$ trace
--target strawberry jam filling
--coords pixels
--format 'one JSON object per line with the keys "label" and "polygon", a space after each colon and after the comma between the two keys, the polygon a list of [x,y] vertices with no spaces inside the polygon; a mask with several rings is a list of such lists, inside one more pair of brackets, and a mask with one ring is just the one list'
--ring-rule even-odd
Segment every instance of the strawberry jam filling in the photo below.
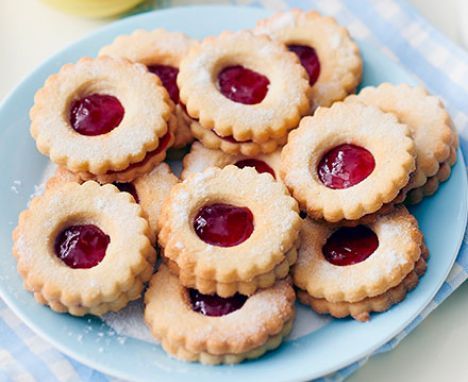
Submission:
{"label": "strawberry jam filling", "polygon": [[73,101],[70,108],[69,117],[70,124],[75,131],[82,135],[91,136],[95,136],[108,133],[118,126],[124,117],[124,108],[118,99],[113,96],[98,94],[92,94],[83,98]]}
{"label": "strawberry jam filling", "polygon": [[340,228],[331,235],[322,249],[323,254],[327,261],[334,265],[343,266],[359,263],[365,260],[377,249],[379,242],[376,234],[366,226],[361,225],[356,227],[344,227]]}
{"label": "strawberry jam filling", "polygon": [[306,71],[309,77],[309,83],[311,86],[314,85],[318,78],[320,73],[320,64],[318,56],[314,48],[308,46],[302,45],[294,45],[288,45],[289,51],[294,52],[298,57],[302,65]]}
{"label": "strawberry jam filling", "polygon": [[251,167],[252,167],[259,173],[268,173],[270,174],[276,179],[274,171],[268,164],[261,160],[255,159],[251,158],[253,159],[246,159],[237,161],[235,164],[238,168]]}
{"label": "strawberry jam filling", "polygon": [[91,268],[97,265],[101,262],[105,255],[107,247],[111,238],[95,225],[87,224],[89,225],[77,225],[71,226],[63,230],[56,238],[54,247],[56,256],[60,258],[68,267],[76,269]]}
{"label": "strawberry jam filling", "polygon": [[367,149],[351,144],[342,144],[328,151],[322,158],[317,169],[319,177],[323,184],[329,188],[334,189],[343,189],[351,187],[359,183],[365,179],[371,174],[375,167],[375,161],[373,156]]}
{"label": "strawberry jam filling", "polygon": [[217,317],[226,315],[235,311],[241,308],[247,300],[247,296],[242,295],[237,293],[233,296],[227,298],[223,298],[217,295],[206,295],[201,293],[194,289],[189,289],[189,297],[191,305],[193,311],[200,313],[206,316],[212,316]]}
{"label": "strawberry jam filling", "polygon": [[122,192],[126,192],[132,195],[136,202],[139,203],[139,199],[137,194],[135,186],[134,187],[133,183],[129,183],[113,182],[115,183],[111,183],[115,186]]}
{"label": "strawberry jam filling", "polygon": [[220,92],[229,99],[235,102],[250,105],[260,103],[266,96],[270,82],[266,76],[239,65],[225,67],[218,75],[218,84]]}
{"label": "strawberry jam filling", "polygon": [[147,67],[150,72],[156,75],[160,78],[161,82],[168,92],[170,97],[175,104],[179,104],[179,89],[176,81],[179,70],[174,67],[166,65],[152,65]]}
{"label": "strawberry jam filling", "polygon": [[220,203],[215,203],[201,208],[195,216],[193,224],[194,229],[199,238],[208,244],[223,247],[230,247],[238,245],[248,239],[252,233],[254,228],[253,219],[253,215],[249,209],[245,207],[239,207],[228,204]]}

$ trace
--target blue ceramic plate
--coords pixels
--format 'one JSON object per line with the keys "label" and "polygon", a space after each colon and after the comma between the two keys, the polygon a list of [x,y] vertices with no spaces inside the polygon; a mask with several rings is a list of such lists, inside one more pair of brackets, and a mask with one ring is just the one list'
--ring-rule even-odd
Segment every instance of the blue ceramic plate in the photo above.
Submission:
{"label": "blue ceramic plate", "polygon": [[[369,323],[364,324],[349,320],[331,320],[310,334],[287,341],[277,350],[257,360],[234,366],[207,367],[196,364],[187,364],[169,358],[159,346],[133,338],[121,338],[98,318],[78,318],[63,314],[58,314],[36,303],[31,294],[22,289],[22,282],[15,269],[15,262],[11,254],[11,231],[16,223],[19,212],[25,208],[35,185],[39,184],[48,161],[39,154],[29,134],[28,111],[32,105],[34,93],[41,87],[45,79],[66,63],[74,62],[83,56],[95,56],[101,46],[111,42],[117,35],[128,33],[137,28],[153,29],[159,27],[185,32],[197,39],[226,30],[236,30],[252,27],[257,19],[268,16],[266,10],[237,7],[189,7],[144,14],[115,23],[70,46],[41,65],[13,91],[0,108],[0,162],[3,168],[0,180],[0,293],[6,302],[30,327],[65,353],[88,365],[111,375],[130,380],[156,380],[185,381],[190,375],[200,380],[247,381],[282,381],[312,379],[334,371],[363,357],[379,347],[407,326],[431,300],[444,281],[456,257],[466,225],[467,203],[467,187],[464,161],[461,154],[449,181],[445,183],[434,197],[429,198],[412,210],[418,219],[431,252],[428,270],[420,284],[404,301],[385,313],[374,315]],[[372,46],[361,44],[365,65],[363,85],[376,85],[384,81],[416,83],[412,77]]]}

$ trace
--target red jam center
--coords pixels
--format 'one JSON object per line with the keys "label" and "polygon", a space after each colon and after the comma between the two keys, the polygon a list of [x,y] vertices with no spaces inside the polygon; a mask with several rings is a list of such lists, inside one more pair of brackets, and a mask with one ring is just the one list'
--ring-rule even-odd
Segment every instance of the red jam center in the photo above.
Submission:
{"label": "red jam center", "polygon": [[270,82],[266,76],[239,65],[224,68],[218,75],[219,89],[224,96],[235,102],[250,105],[260,103],[266,96]]}
{"label": "red jam center", "polygon": [[273,170],[268,164],[261,160],[255,159],[245,159],[243,160],[238,161],[234,164],[239,168],[250,167],[256,168],[254,169],[259,173],[270,173],[276,180],[275,174]]}
{"label": "red jam center", "polygon": [[117,187],[121,192],[126,192],[132,195],[136,202],[139,203],[139,199],[137,194],[135,186],[134,187],[133,183],[128,183],[114,182],[113,185]]}
{"label": "red jam center", "polygon": [[314,85],[318,78],[320,73],[320,64],[318,56],[314,48],[308,46],[300,45],[288,45],[288,49],[293,52],[297,55],[302,65],[306,71],[309,77],[309,83],[311,86]]}
{"label": "red jam center", "polygon": [[97,265],[101,262],[105,255],[107,247],[111,238],[95,225],[75,225],[64,229],[56,238],[54,247],[55,253],[65,264],[71,268],[91,268]]}
{"label": "red jam center", "polygon": [[322,249],[324,255],[327,261],[334,265],[343,266],[355,264],[363,261],[369,257],[377,248],[379,244],[376,234],[366,226],[361,225],[356,227],[344,227],[340,228],[331,235]]}
{"label": "red jam center", "polygon": [[227,298],[223,298],[217,295],[204,295],[194,289],[189,289],[189,296],[193,312],[194,311],[200,313],[206,316],[212,316],[217,317],[226,315],[235,311],[241,308],[247,300],[247,296],[242,295],[237,293],[233,296]]}
{"label": "red jam center", "polygon": [[319,177],[323,184],[328,187],[334,189],[343,189],[351,187],[359,183],[365,179],[371,174],[375,167],[375,161],[373,155],[367,150],[358,146],[350,144],[345,144],[335,147],[324,155],[319,164],[317,169]]}
{"label": "red jam center", "polygon": [[83,98],[73,101],[71,105],[69,118],[72,128],[81,135],[94,136],[108,133],[118,126],[124,117],[124,108],[118,99],[109,95],[93,94]]}
{"label": "red jam center", "polygon": [[248,239],[252,233],[254,228],[253,219],[253,215],[249,209],[244,207],[237,207],[229,204],[215,203],[201,208],[195,217],[193,224],[196,233],[203,241],[211,245],[223,247],[230,247],[238,245]]}
{"label": "red jam center", "polygon": [[163,85],[169,93],[170,97],[174,103],[179,104],[179,89],[176,81],[179,70],[174,67],[166,65],[152,65],[148,66],[148,70],[159,77]]}

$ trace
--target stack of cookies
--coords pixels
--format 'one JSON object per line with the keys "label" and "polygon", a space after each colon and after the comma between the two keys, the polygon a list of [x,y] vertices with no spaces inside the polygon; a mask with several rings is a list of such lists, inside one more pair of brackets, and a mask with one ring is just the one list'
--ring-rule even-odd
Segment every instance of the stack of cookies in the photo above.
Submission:
{"label": "stack of cookies", "polygon": [[[42,194],[21,215],[13,236],[19,272],[38,301],[61,313],[100,315],[123,308],[127,303],[144,295],[146,323],[166,351],[179,359],[210,364],[233,363],[257,357],[278,346],[293,327],[296,297],[317,312],[367,321],[371,312],[382,312],[403,299],[424,273],[429,254],[416,220],[401,203],[416,203],[437,190],[439,183],[447,179],[456,158],[458,139],[442,102],[417,86],[385,84],[364,89],[354,96],[362,76],[362,58],[347,31],[330,18],[317,13],[294,10],[260,21],[252,31],[229,32],[197,42],[178,32],[138,30],[102,48],[97,58],[84,58],[52,75],[37,93],[31,113],[31,132],[39,150],[59,166]],[[179,179],[164,161],[167,151],[182,148],[183,168]],[[161,261],[157,264],[155,247],[160,247]]]}

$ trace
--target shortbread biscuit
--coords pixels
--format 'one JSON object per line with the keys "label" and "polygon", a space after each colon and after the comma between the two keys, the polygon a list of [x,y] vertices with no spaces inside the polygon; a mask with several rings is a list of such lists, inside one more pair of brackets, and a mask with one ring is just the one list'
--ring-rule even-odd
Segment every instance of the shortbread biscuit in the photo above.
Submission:
{"label": "shortbread biscuit", "polygon": [[175,131],[175,138],[174,147],[179,148],[189,144],[193,139],[189,126],[192,120],[187,114],[183,106],[179,102],[179,90],[177,86],[176,79],[180,62],[190,49],[196,42],[183,33],[177,32],[170,32],[163,29],[158,29],[151,31],[139,29],[128,35],[122,35],[117,37],[111,44],[101,48],[99,55],[124,58],[134,62],[140,63],[148,67],[149,71],[159,76],[163,84],[168,91],[171,98],[175,105],[175,115],[177,119],[177,128]]}
{"label": "shortbread biscuit", "polygon": [[[113,183],[120,191],[129,192],[141,207],[148,221],[152,233],[151,238],[153,243],[155,235],[159,232],[157,223],[163,205],[172,187],[180,181],[173,173],[167,163],[159,163],[151,172],[139,177],[130,183]],[[74,174],[63,167],[58,167],[53,176],[49,178],[46,184],[46,189],[55,188],[71,182],[82,184],[84,182],[78,175]]]}
{"label": "shortbread biscuit", "polygon": [[186,361],[213,365],[218,364],[235,364],[247,359],[258,358],[267,351],[277,348],[291,330],[295,312],[294,306],[295,296],[294,291],[288,281],[277,281],[273,287],[259,291],[245,300],[238,309],[221,316],[209,316],[193,310],[189,291],[180,284],[178,279],[163,265],[155,275],[151,281],[150,287],[145,295],[145,319],[152,333],[161,343],[164,350],[174,357]]}
{"label": "shortbread biscuit", "polygon": [[84,182],[78,175],[68,170],[64,167],[58,166],[52,176],[46,181],[45,185],[45,189],[47,190],[56,188],[72,182],[80,184]]}
{"label": "shortbread biscuit", "polygon": [[199,173],[210,167],[216,167],[223,168],[228,165],[235,165],[238,167],[252,166],[260,173],[264,172],[269,173],[276,179],[280,179],[279,173],[280,159],[280,151],[276,151],[271,154],[263,154],[253,157],[242,155],[231,155],[219,150],[212,150],[205,147],[198,142],[194,142],[189,153],[183,158],[183,170],[180,178],[185,179],[192,174]]}
{"label": "shortbread biscuit", "polygon": [[[406,201],[411,204],[416,204],[423,200],[424,197],[433,195],[437,191],[439,187],[440,183],[445,182],[450,176],[452,167],[455,163],[457,158],[456,149],[452,146],[450,156],[448,160],[440,164],[438,172],[433,176],[428,178],[426,182],[423,186],[413,189],[409,192],[407,196]],[[453,146],[457,147],[458,143]]]}
{"label": "shortbread biscuit", "polygon": [[[30,112],[31,122],[31,133],[40,152],[48,156],[55,163],[66,167],[73,172],[88,172],[98,175],[111,171],[121,171],[135,163],[142,161],[148,153],[157,149],[161,138],[168,132],[168,122],[171,115],[171,108],[169,96],[157,77],[149,73],[143,65],[131,63],[125,60],[102,57],[97,59],[83,58],[75,64],[64,65],[58,73],[49,77],[42,88],[35,94],[35,102]],[[84,107],[93,107],[94,97],[99,102],[112,102],[114,108],[118,109],[119,116],[113,116],[112,128],[96,132],[77,132],[72,126],[72,118],[75,118],[75,123],[79,126],[85,113],[77,116],[71,112],[79,112]],[[92,113],[88,120],[93,121],[95,117]],[[110,112],[108,107],[99,111]],[[105,117],[100,116],[99,121]]]}
{"label": "shortbread biscuit", "polygon": [[150,172],[137,178],[133,183],[139,198],[139,203],[147,216],[151,231],[157,235],[159,231],[157,223],[166,200],[173,186],[179,182],[179,179],[174,175],[169,166],[165,163],[161,163]]}
{"label": "shortbread biscuit", "polygon": [[[149,239],[150,231],[141,209],[128,193],[122,193],[112,185],[101,186],[94,182],[87,182],[81,185],[72,182],[65,185],[47,190],[44,194],[33,199],[28,209],[20,214],[18,225],[13,233],[13,253],[17,260],[17,268],[24,281],[25,288],[33,293],[38,302],[49,305],[53,310],[80,316],[87,314],[101,315],[109,311],[116,311],[122,308],[130,301],[139,298],[145,284],[151,277],[156,254]],[[88,256],[87,250],[100,251],[100,258],[95,259]],[[78,232],[84,232],[85,238],[81,240]],[[60,258],[58,251],[66,251]],[[94,245],[102,245],[97,250]]]}
{"label": "shortbread biscuit", "polygon": [[[301,233],[301,243],[298,260],[293,270],[293,280],[296,286],[305,291],[315,299],[325,299],[329,302],[334,303],[346,302],[353,303],[381,295],[401,283],[409,273],[413,271],[415,264],[420,257],[423,246],[423,237],[416,220],[403,206],[399,206],[392,213],[382,216],[374,223],[356,228],[339,229],[333,228],[325,224],[306,219]],[[337,245],[347,248],[346,253],[357,258],[344,258]],[[352,249],[353,242],[360,246],[359,250],[366,255],[360,258],[361,253],[355,254]],[[333,255],[331,259],[326,257]]]}
{"label": "shortbread biscuit", "polygon": [[164,254],[171,262],[176,263],[180,281],[187,287],[203,288],[203,294],[219,293],[224,298],[236,292],[234,286],[247,286],[251,293],[260,286],[267,287],[273,284],[276,279],[287,275],[283,268],[288,268],[295,259],[286,254],[295,247],[301,224],[296,201],[290,196],[282,183],[274,181],[270,175],[257,173],[253,168],[246,167],[242,169],[230,165],[221,169],[213,167],[192,176],[173,187],[168,199],[163,207],[159,222],[159,243],[164,249]]}
{"label": "shortbread biscuit", "polygon": [[[329,222],[336,223],[342,220],[357,220],[380,209],[383,205],[392,202],[407,184],[415,167],[415,146],[407,126],[399,123],[394,115],[382,112],[378,108],[356,103],[336,103],[330,108],[319,108],[313,117],[306,117],[302,120],[299,128],[291,133],[287,145],[283,148],[281,158],[281,177],[304,211],[313,219],[323,219]],[[343,156],[345,150],[349,152],[348,157]]]}
{"label": "shortbread biscuit", "polygon": [[279,279],[283,279],[287,277],[289,273],[290,267],[294,265],[297,260],[297,249],[294,245],[285,255],[284,260],[269,271],[260,274],[247,281],[221,282],[215,280],[198,277],[195,274],[181,271],[176,262],[165,257],[164,260],[172,273],[178,276],[182,285],[189,285],[203,293],[208,294],[216,294],[220,296],[231,296],[238,293],[248,296],[252,295],[258,288],[267,288],[274,284]]}
{"label": "shortbread biscuit", "polygon": [[361,81],[362,71],[362,60],[357,46],[345,28],[337,24],[336,20],[330,17],[321,15],[314,11],[305,12],[297,9],[276,14],[269,18],[259,21],[255,29],[255,33],[268,35],[272,38],[285,44],[291,51],[295,51],[298,55],[309,74],[310,83],[312,87],[311,100],[311,106],[313,111],[319,106],[330,106],[334,102],[344,99],[348,94],[353,93]]}
{"label": "shortbread biscuit", "polygon": [[120,171],[109,171],[105,173],[97,175],[89,172],[77,172],[78,176],[83,180],[95,180],[103,184],[117,182],[131,182],[140,176],[146,174],[165,159],[167,154],[167,150],[172,147],[175,141],[175,131],[177,127],[174,116],[172,116],[169,121],[169,130],[160,140],[160,144],[155,150],[148,152],[142,160],[136,163],[130,165],[126,168]]}
{"label": "shortbread biscuit", "polygon": [[[256,36],[246,31],[225,32],[217,37],[208,37],[199,45],[192,48],[189,54],[182,60],[177,81],[180,88],[180,96],[192,118],[197,119],[203,128],[216,131],[219,136],[232,138],[239,142],[250,140],[256,143],[263,143],[285,137],[289,131],[297,126],[301,117],[308,112],[310,88],[308,82],[307,75],[294,54],[288,52],[282,44],[271,41],[267,36]],[[241,89],[247,91],[236,91],[232,94],[222,93],[225,84],[227,91],[232,91],[231,82],[238,84],[244,78],[256,78],[248,82],[250,87]]]}
{"label": "shortbread biscuit", "polygon": [[199,140],[206,148],[214,150],[220,150],[231,155],[244,155],[248,156],[265,154],[269,154],[274,152],[286,144],[287,140],[287,136],[278,139],[274,139],[261,143],[257,143],[250,140],[242,142],[238,142],[231,138],[222,137],[218,135],[212,130],[205,129],[197,122],[193,122],[191,125],[191,130],[195,138]]}
{"label": "shortbread biscuit", "polygon": [[425,272],[427,267],[426,261],[429,255],[427,249],[423,249],[421,256],[416,262],[414,269],[397,285],[380,295],[373,297],[366,298],[360,301],[351,303],[347,302],[330,302],[325,299],[320,299],[314,298],[304,291],[300,290],[297,291],[298,298],[303,304],[308,305],[315,311],[320,314],[329,314],[334,317],[339,318],[350,316],[359,321],[364,322],[370,320],[370,313],[375,312],[384,312],[394,305],[400,302],[406,297],[407,293],[414,289]]}
{"label": "shortbread biscuit", "polygon": [[414,176],[409,186],[409,190],[421,187],[426,183],[427,179],[436,175],[441,163],[447,163],[455,146],[453,137],[456,133],[449,115],[439,98],[432,96],[422,87],[412,87],[406,84],[396,85],[385,83],[375,87],[368,87],[361,90],[359,94],[348,97],[345,102],[360,102],[378,107],[383,111],[395,114],[401,123],[405,124],[409,127],[415,143],[417,156]]}

